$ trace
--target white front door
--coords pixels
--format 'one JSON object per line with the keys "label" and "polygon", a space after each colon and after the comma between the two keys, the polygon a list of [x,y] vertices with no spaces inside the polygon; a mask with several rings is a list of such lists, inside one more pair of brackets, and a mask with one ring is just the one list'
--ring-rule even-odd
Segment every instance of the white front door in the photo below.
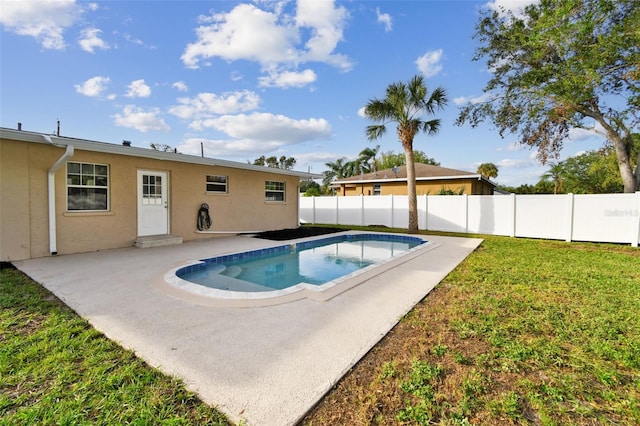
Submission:
{"label": "white front door", "polygon": [[168,172],[163,172],[142,170],[138,170],[137,180],[138,190],[138,236],[169,234],[168,217]]}

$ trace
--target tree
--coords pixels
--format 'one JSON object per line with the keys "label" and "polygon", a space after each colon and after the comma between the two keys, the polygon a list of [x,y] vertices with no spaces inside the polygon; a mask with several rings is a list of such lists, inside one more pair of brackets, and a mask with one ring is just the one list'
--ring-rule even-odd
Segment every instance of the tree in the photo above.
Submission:
{"label": "tree", "polygon": [[377,162],[376,157],[378,153],[380,146],[378,145],[373,149],[368,147],[364,149],[359,153],[359,158],[355,161],[357,162],[362,173],[369,173],[375,171],[377,167]]}
{"label": "tree", "polygon": [[488,178],[496,178],[498,175],[498,168],[495,164],[491,163],[481,163],[476,172]]}
{"label": "tree", "polygon": [[[388,151],[380,154],[380,159],[378,162],[378,169],[381,170],[389,169],[405,165],[406,158],[404,153],[397,153],[397,154],[392,151]],[[440,163],[434,159],[429,157],[422,151],[418,150],[414,150],[414,162],[417,163],[429,164],[431,165],[440,166]]]}
{"label": "tree", "polygon": [[440,119],[423,120],[422,116],[426,115],[430,116],[446,106],[447,98],[445,90],[439,86],[429,95],[421,75],[416,75],[406,84],[402,82],[393,83],[387,87],[385,98],[381,99],[373,98],[366,104],[364,113],[365,117],[380,124],[369,125],[366,129],[366,135],[370,141],[382,137],[386,132],[386,125],[392,122],[396,122],[396,132],[405,152],[407,176],[407,188],[409,208],[409,214],[408,233],[414,233],[418,232],[418,222],[416,188],[413,142],[415,135],[419,132],[423,132],[429,135],[437,134],[440,127]]}
{"label": "tree", "polygon": [[415,152],[414,150],[414,161],[417,163],[427,164],[436,166],[440,166],[440,163],[436,161],[436,160],[432,158],[427,156],[423,151],[416,150]]}
{"label": "tree", "polygon": [[541,181],[551,181],[553,184],[553,194],[563,193],[563,186],[564,182],[563,175],[563,168],[562,163],[554,162],[550,162],[550,169],[541,176]]}
{"label": "tree", "polygon": [[399,153],[395,153],[392,151],[389,151],[381,153],[380,158],[379,164],[380,170],[390,169],[394,167],[399,167],[405,164],[406,160],[405,154],[403,152]]}
{"label": "tree", "polygon": [[316,196],[321,195],[322,191],[321,190],[320,184],[310,179],[306,180],[300,182],[300,187],[299,192],[304,194],[304,196]]}
{"label": "tree", "polygon": [[170,145],[164,144],[150,143],[150,148],[157,151],[170,152],[176,152],[177,154],[177,150],[171,147]]}
{"label": "tree", "polygon": [[323,173],[323,184],[328,187],[330,186],[334,179],[341,179],[347,177],[345,163],[346,159],[347,158],[343,157],[338,159],[334,162],[328,162],[324,164],[330,169],[324,172]]}
{"label": "tree", "polygon": [[295,158],[291,157],[281,156],[279,159],[275,156],[266,157],[266,159],[264,155],[254,160],[253,165],[264,166],[274,168],[278,168],[282,169],[291,170],[296,162]]}
{"label": "tree", "polygon": [[521,143],[537,148],[539,157],[544,164],[549,156],[556,158],[572,128],[589,128],[603,134],[614,149],[625,192],[635,192],[640,184],[640,166],[633,170],[633,162],[640,163],[640,155],[635,159],[630,155],[638,141],[632,135],[640,120],[640,32],[638,28],[640,13],[637,0],[542,0],[538,3],[527,6],[522,14],[485,9],[477,25],[475,37],[480,43],[473,60],[486,58],[492,77],[484,89],[487,100],[463,105],[456,124],[470,123],[473,127],[485,120],[493,121],[503,137],[504,132],[519,133]]}
{"label": "tree", "polygon": [[[266,159],[266,158],[263,154],[262,156],[254,160],[252,164],[254,165],[261,166],[267,166]],[[249,164],[249,161],[248,162]]]}
{"label": "tree", "polygon": [[552,168],[542,176],[542,180],[551,180],[554,184],[554,193],[587,193],[591,194],[623,192],[623,186],[620,176],[616,172],[616,156],[612,147],[606,147],[600,150],[588,151],[577,156],[571,157],[564,161],[557,163],[552,163]]}

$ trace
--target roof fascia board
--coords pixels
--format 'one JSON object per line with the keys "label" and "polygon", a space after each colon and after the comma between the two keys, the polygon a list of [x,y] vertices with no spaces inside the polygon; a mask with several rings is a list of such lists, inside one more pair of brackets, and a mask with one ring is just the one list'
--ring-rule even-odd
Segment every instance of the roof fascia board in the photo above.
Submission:
{"label": "roof fascia board", "polygon": [[[407,182],[407,178],[398,178],[390,179],[380,178],[378,179],[366,179],[344,180],[335,181],[334,184],[340,185],[341,184],[348,184],[377,183],[402,182]],[[483,177],[478,174],[473,174],[469,175],[440,176],[428,177],[417,177],[416,181],[443,180],[475,179],[482,179]]]}
{"label": "roof fascia board", "polygon": [[[200,157],[192,155],[160,151],[144,148],[123,146],[111,143],[85,140],[53,135],[48,135],[54,144],[71,145],[76,149],[87,151],[139,157],[167,161],[173,161],[185,163],[233,168],[261,172],[316,179],[323,175],[282,169],[265,167],[214,158]],[[0,128],[0,138],[35,143],[48,144],[44,139],[42,133]]]}

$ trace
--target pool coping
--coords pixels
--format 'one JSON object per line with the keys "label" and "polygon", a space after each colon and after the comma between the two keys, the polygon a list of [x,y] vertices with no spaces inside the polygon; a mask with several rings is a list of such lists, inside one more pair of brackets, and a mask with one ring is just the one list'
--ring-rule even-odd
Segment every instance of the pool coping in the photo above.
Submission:
{"label": "pool coping", "polygon": [[[272,252],[288,246],[295,246],[322,240],[329,240],[351,235],[357,236],[366,235],[396,236],[408,239],[420,239],[425,242],[408,251],[342,276],[320,285],[315,285],[302,282],[284,289],[258,292],[225,290],[212,288],[182,279],[177,275],[178,271],[186,267],[207,264],[207,259],[195,260],[173,268],[166,272],[161,280],[156,280],[156,289],[179,299],[204,306],[240,308],[265,307],[287,303],[307,298],[316,301],[327,301],[357,286],[378,275],[404,263],[426,252],[437,248],[439,244],[429,240],[426,236],[362,231],[346,231],[327,235],[322,235],[292,240],[269,248],[253,250],[257,252]],[[225,276],[221,276],[216,278],[233,284],[244,281]],[[241,252],[217,256],[233,258]]]}

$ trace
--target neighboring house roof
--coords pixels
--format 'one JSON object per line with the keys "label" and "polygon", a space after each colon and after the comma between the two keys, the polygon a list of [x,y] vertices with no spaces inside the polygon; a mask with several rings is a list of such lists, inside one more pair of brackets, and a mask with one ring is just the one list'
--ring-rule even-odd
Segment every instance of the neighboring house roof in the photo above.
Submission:
{"label": "neighboring house roof", "polygon": [[[494,186],[496,185],[485,177],[480,174],[421,163],[415,163],[416,181],[439,180],[472,179],[483,180]],[[407,180],[406,166],[400,166],[395,173],[393,169],[387,169],[369,173],[336,180],[332,183],[333,185],[350,184],[366,182],[376,183],[379,182],[402,182]]]}
{"label": "neighboring house roof", "polygon": [[50,144],[49,139],[53,145],[62,147],[70,145],[77,149],[88,151],[148,158],[160,160],[224,167],[294,176],[302,178],[321,178],[321,175],[305,172],[260,166],[215,158],[201,157],[192,155],[154,150],[149,148],[140,148],[104,142],[93,141],[41,133],[4,128],[0,127],[0,138],[35,143]]}

